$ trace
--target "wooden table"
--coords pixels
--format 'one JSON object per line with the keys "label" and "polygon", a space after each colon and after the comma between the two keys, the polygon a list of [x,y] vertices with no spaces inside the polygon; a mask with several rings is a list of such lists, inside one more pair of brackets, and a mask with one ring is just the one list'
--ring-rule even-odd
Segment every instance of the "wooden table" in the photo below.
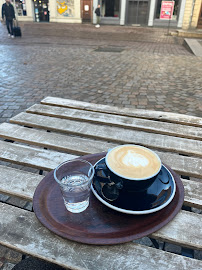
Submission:
{"label": "wooden table", "polygon": [[[53,169],[60,163],[84,154],[103,152],[116,145],[130,143],[143,145],[155,150],[159,154],[160,158],[181,176],[185,190],[185,196],[184,205],[200,209],[202,208],[202,152],[202,119],[195,117],[171,113],[137,110],[88,103],[58,98],[47,97],[39,104],[35,105],[11,119],[9,123],[0,124],[0,160],[8,162],[8,166],[0,165],[0,192],[9,195],[32,201],[34,191],[44,175],[35,174],[28,172],[27,167],[48,171]],[[155,248],[137,244],[132,242],[113,246],[95,246],[82,244],[60,238],[41,225],[34,213],[2,202],[0,206],[0,244],[19,251],[57,264],[67,268],[76,269],[97,269],[101,270],[128,269],[146,269],[151,270],[188,269],[202,269],[202,261],[163,251]],[[188,248],[198,250],[202,250],[202,215],[191,211],[181,210],[170,223],[149,237]],[[22,165],[24,169],[16,169],[9,167],[10,163]]]}

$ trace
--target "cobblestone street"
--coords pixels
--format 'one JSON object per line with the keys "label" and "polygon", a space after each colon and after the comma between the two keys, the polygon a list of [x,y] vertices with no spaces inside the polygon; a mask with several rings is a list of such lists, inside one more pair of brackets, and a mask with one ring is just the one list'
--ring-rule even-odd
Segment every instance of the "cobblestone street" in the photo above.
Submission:
{"label": "cobblestone street", "polygon": [[[159,110],[201,116],[200,103],[202,84],[202,61],[190,53],[183,45],[183,39],[175,37],[167,36],[167,29],[155,29],[113,26],[103,26],[99,30],[90,25],[40,24],[22,23],[23,37],[13,40],[7,38],[6,30],[4,25],[0,24],[1,45],[0,62],[1,66],[0,81],[0,121],[4,122],[21,111],[47,96],[54,96],[104,104],[110,104],[141,109]],[[100,46],[102,50],[97,51]]]}

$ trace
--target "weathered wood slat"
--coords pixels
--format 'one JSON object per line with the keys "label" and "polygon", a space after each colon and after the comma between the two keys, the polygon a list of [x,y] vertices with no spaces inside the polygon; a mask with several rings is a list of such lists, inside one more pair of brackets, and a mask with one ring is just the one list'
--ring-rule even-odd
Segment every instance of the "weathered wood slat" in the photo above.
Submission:
{"label": "weathered wood slat", "polygon": [[[180,156],[177,154],[175,154],[167,152],[160,152],[155,150],[160,157],[162,161],[169,165],[170,167],[178,173],[182,175],[184,175],[202,178],[202,160],[198,158],[188,157],[184,156]],[[75,142],[82,147],[79,150],[79,155],[86,154],[86,150],[87,150],[89,154],[94,154],[94,147],[93,145],[96,144],[96,149],[99,150],[98,152],[106,151],[110,148],[115,146],[115,144],[110,145],[110,144],[103,143],[102,141],[95,141],[92,145],[92,147],[88,148],[89,144],[86,145],[88,146],[83,145],[84,141],[79,142],[79,138],[75,138]],[[78,154],[78,148],[76,144],[71,144],[71,139],[69,145],[68,140],[68,136],[67,139],[64,143],[62,141],[58,141],[57,144],[58,149],[63,150],[63,151]],[[54,138],[49,140],[48,136],[49,137],[54,136],[56,135],[51,135],[51,133],[47,133],[47,137],[45,141],[41,141],[40,146],[43,142],[45,148],[47,145],[50,149],[52,145],[51,140],[54,140]],[[26,140],[27,143],[33,144],[38,143],[38,139],[36,139],[32,136],[30,141]],[[19,139],[11,136],[6,137],[14,140],[18,140]],[[20,139],[20,140],[25,142],[25,140]],[[41,127],[44,128],[43,124]],[[49,125],[49,129],[51,129],[50,127]],[[34,136],[34,132],[33,130],[33,134]]]}
{"label": "weathered wood slat", "polygon": [[16,196],[22,199],[29,200],[27,201],[32,201],[35,190],[37,186],[43,178],[45,176],[43,176],[28,172],[0,165],[0,193],[4,193],[4,194],[12,196]]}
{"label": "weathered wood slat", "polygon": [[202,159],[189,157],[183,156],[178,156],[175,154],[164,152],[155,151],[159,156],[164,163],[168,165],[179,174],[181,175],[195,177],[202,178]]}
{"label": "weathered wood slat", "polygon": [[63,162],[70,159],[76,158],[78,156],[66,154],[53,151],[34,148],[11,143],[2,141],[0,141],[0,160],[7,161],[18,164],[48,171],[53,169],[62,162]]}
{"label": "weathered wood slat", "polygon": [[9,122],[13,123],[50,130],[59,131],[65,133],[80,135],[96,139],[101,139],[106,141],[110,141],[118,143],[128,143],[139,144],[165,151],[171,151],[189,155],[202,156],[202,141],[198,141],[194,140],[176,137],[169,136],[160,134],[155,134],[132,130],[126,130],[122,128],[116,127],[105,126],[88,123],[86,123],[64,119],[60,119],[51,117],[38,115],[27,113],[22,113],[12,118]]}
{"label": "weathered wood slat", "polygon": [[151,235],[151,237],[161,240],[166,239],[166,241],[170,242],[171,243],[178,243],[183,246],[189,248],[193,248],[202,250],[202,215],[186,211],[180,211],[174,219],[165,226],[156,232]]}
{"label": "weathered wood slat", "polygon": [[83,155],[91,153],[98,153],[103,151],[107,151],[108,149],[116,146],[117,144],[110,143],[97,141],[91,139],[81,138],[73,136],[64,135],[52,132],[45,132],[44,130],[40,130],[32,129],[20,126],[7,123],[2,123],[4,124],[0,124],[0,137],[6,139],[20,142],[24,143],[31,144],[56,150],[63,151],[70,153],[78,155]]}
{"label": "weathered wood slat", "polygon": [[[188,258],[152,248],[130,243],[112,246],[94,246],[81,244],[61,238],[55,235],[42,226],[33,213],[0,203],[0,244],[1,244],[27,254],[55,263],[64,267],[68,267],[72,269],[82,270],[86,269],[91,270],[97,269],[102,270],[111,270],[130,269],[141,270],[145,269],[154,270],[170,270],[174,269],[183,270],[198,270],[202,268],[202,263],[201,261]],[[27,229],[22,231],[22,227]]]}
{"label": "weathered wood slat", "polygon": [[[21,127],[15,125],[16,129],[12,133],[5,135],[6,132],[3,133],[2,126],[5,127],[14,126],[7,124],[2,124],[0,127],[2,137],[9,139],[27,143],[55,149],[70,153],[77,155],[93,154],[106,151],[111,148],[117,145],[100,141],[95,141],[79,138],[57,134]],[[155,151],[160,157],[162,161],[168,165],[179,174],[201,178],[202,176],[202,160],[198,158],[194,158],[182,156],[175,154],[164,152]],[[37,163],[33,163],[32,159],[26,158],[26,154],[31,156],[30,151],[26,152],[20,153],[25,150],[19,144],[18,146],[2,142],[3,147],[1,151],[1,143],[0,146],[0,159],[9,161],[24,165],[24,159],[27,165],[36,167]],[[50,166],[51,163],[55,164],[52,160],[59,160],[55,158],[51,158],[51,162],[48,162],[48,167],[46,161],[48,154],[47,150],[41,150],[44,156],[47,152],[47,156],[45,156],[45,164],[42,159],[42,155],[40,155],[40,166],[42,166],[48,170],[54,166]],[[52,152],[56,155],[68,158],[67,154]],[[13,160],[13,152],[14,151],[15,155]],[[33,153],[33,156],[37,154],[37,153]],[[12,131],[12,128],[7,130]],[[13,150],[13,145],[16,148]],[[22,154],[24,157],[22,160]],[[6,148],[6,152],[4,151]]]}
{"label": "weathered wood slat", "polygon": [[102,124],[121,127],[126,128],[138,130],[147,131],[155,133],[170,135],[187,138],[193,139],[197,139],[202,140],[202,128],[189,126],[189,129],[187,126],[183,125],[168,123],[143,119],[141,119],[116,115],[111,115],[103,113],[93,112],[82,110],[73,109],[61,107],[52,106],[46,105],[36,104],[26,110],[28,112],[36,114],[74,120],[84,121]]}
{"label": "weathered wood slat", "polygon": [[202,119],[198,117],[180,114],[166,112],[145,110],[126,108],[122,108],[108,105],[96,104],[73,100],[53,97],[47,97],[40,102],[43,104],[65,107],[80,109],[91,111],[120,115],[130,116],[149,119],[159,120],[161,121],[177,123],[187,125],[197,126],[202,127]]}
{"label": "weathered wood slat", "polygon": [[[31,201],[33,197],[35,189],[39,183],[43,178],[43,176],[20,170],[3,166],[0,166],[0,193],[3,193],[7,195],[14,196]],[[184,185],[185,191],[184,206],[185,205],[202,209],[202,183],[182,179]]]}
{"label": "weathered wood slat", "polygon": [[202,209],[202,182],[198,182],[189,180],[182,179],[183,185],[184,185],[185,195],[185,205],[192,207],[194,207]]}
{"label": "weathered wood slat", "polygon": [[[65,135],[57,134],[53,132],[47,132],[39,130],[31,129],[19,126],[6,123],[0,124],[0,137],[11,140],[26,143],[58,150],[77,155],[93,154],[95,153],[104,152],[111,148],[115,147],[117,144],[100,141],[96,141],[89,139],[87,139]],[[164,162],[181,175],[193,176],[198,177],[202,177],[202,160],[198,158],[194,158],[181,156],[180,155],[167,152],[162,152],[156,151],[159,155],[162,161]]]}

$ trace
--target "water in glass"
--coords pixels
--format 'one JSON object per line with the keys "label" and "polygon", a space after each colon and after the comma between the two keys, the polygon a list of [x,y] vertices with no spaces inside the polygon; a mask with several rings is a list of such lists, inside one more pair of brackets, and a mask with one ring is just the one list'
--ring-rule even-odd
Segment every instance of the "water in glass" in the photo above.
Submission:
{"label": "water in glass", "polygon": [[74,213],[79,213],[83,211],[88,207],[89,203],[90,183],[87,176],[80,174],[76,175],[69,175],[62,178],[61,182],[62,186],[62,190],[64,202],[67,209],[68,210]]}

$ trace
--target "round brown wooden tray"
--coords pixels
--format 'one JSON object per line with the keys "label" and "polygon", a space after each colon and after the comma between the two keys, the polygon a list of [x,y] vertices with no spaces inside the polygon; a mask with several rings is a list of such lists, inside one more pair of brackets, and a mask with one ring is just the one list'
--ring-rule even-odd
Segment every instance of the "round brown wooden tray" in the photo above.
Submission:
{"label": "round brown wooden tray", "polygon": [[[91,192],[89,207],[83,212],[78,214],[74,214],[67,211],[64,205],[59,186],[54,179],[53,175],[53,171],[46,175],[37,188],[34,195],[33,204],[34,211],[40,222],[50,230],[58,235],[68,239],[83,243],[105,245],[122,243],[134,240],[148,235],[158,230],[170,222],[181,209],[184,199],[184,187],[179,177],[167,166],[176,181],[176,193],[171,203],[163,209],[154,213],[146,215],[128,215],[113,210],[107,207],[97,200]],[[82,158],[94,164],[100,159],[105,156],[106,152],[92,155],[82,156]]]}

